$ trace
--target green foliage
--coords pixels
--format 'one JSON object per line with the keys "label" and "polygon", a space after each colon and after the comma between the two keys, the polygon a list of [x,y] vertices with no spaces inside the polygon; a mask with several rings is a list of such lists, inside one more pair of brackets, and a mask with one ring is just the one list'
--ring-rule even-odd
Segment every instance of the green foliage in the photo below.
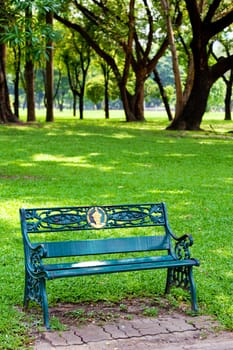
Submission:
{"label": "green foliage", "polygon": [[160,94],[158,86],[154,81],[154,80],[150,78],[146,80],[145,85],[145,93],[144,91],[145,96],[145,100],[148,101],[152,98],[156,98],[158,99],[160,98]]}
{"label": "green foliage", "polygon": [[86,97],[92,102],[96,105],[101,102],[103,101],[104,95],[104,79],[102,75],[100,75],[95,77],[94,77],[88,81],[87,85],[86,86]]}
{"label": "green foliage", "polygon": [[[225,132],[232,130],[232,122],[224,122],[207,116],[202,126],[210,131],[196,133],[192,132],[183,132],[159,131],[166,127],[166,118],[148,119],[147,123],[127,124],[114,117],[108,121],[88,117],[83,121],[56,117],[56,123],[18,126],[1,126],[0,131],[1,157],[0,161],[1,221],[1,241],[0,274],[1,301],[0,338],[1,349],[25,349],[33,339],[28,336],[41,319],[40,308],[26,314],[22,312],[22,305],[24,282],[24,259],[18,212],[19,207],[53,206],[130,203],[157,201],[165,201],[168,208],[169,220],[172,228],[177,235],[190,231],[194,238],[192,255],[200,260],[201,266],[194,271],[197,286],[198,300],[201,313],[215,315],[228,329],[233,329],[232,316],[232,212],[232,151],[233,141],[232,134]],[[163,294],[165,283],[165,270],[114,275],[93,276],[82,278],[51,281],[48,285],[49,302],[51,306],[58,303],[106,300],[120,302],[126,297],[150,297]],[[190,307],[188,297],[173,290],[171,296],[178,306],[182,303],[188,311]],[[54,318],[53,322],[56,328],[61,328],[59,321]],[[144,311],[150,314],[157,312],[152,308]]]}
{"label": "green foliage", "polygon": [[218,80],[217,81],[212,87],[209,96],[208,100],[208,104],[209,108],[212,106],[214,106],[216,108],[224,108],[224,104],[223,103],[225,95],[225,89],[226,91],[225,85],[222,79]]}

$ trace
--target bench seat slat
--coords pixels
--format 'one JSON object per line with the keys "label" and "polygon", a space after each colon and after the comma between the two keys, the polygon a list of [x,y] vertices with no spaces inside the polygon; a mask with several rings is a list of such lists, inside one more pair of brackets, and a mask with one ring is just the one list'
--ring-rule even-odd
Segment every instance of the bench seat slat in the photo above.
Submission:
{"label": "bench seat slat", "polygon": [[[133,263],[133,258],[131,263],[127,263],[122,260],[118,260],[118,264],[116,259],[112,264],[111,260],[101,261],[95,261],[91,267],[91,262],[87,262],[87,266],[83,266],[84,263],[73,264],[75,265],[75,267],[56,269],[59,267],[55,265],[53,270],[51,264],[48,269],[45,265],[46,270],[47,268],[46,275],[47,279],[53,279],[65,277],[83,276],[88,275],[101,274],[119,272],[127,272],[139,270],[144,270],[155,269],[184,266],[198,266],[198,262],[194,259],[181,260],[176,260],[172,259],[170,260],[162,259],[159,261],[148,258],[143,261],[139,262],[136,258]],[[77,266],[80,265],[80,267]]]}
{"label": "bench seat slat", "polygon": [[85,240],[72,241],[58,242],[46,242],[42,244],[46,252],[46,257],[51,258],[55,257],[78,256],[105,254],[128,252],[134,252],[160,250],[167,250],[170,248],[169,244],[169,240],[167,236],[141,236],[137,237],[117,238]]}
{"label": "bench seat slat", "polygon": [[63,269],[63,270],[67,269],[86,268],[100,266],[111,266],[116,265],[144,263],[151,262],[170,261],[175,259],[170,255],[165,255],[163,256],[153,256],[149,257],[149,256],[144,257],[128,258],[113,259],[103,260],[99,260],[76,262],[59,263],[49,264],[44,265],[45,270],[58,270]]}

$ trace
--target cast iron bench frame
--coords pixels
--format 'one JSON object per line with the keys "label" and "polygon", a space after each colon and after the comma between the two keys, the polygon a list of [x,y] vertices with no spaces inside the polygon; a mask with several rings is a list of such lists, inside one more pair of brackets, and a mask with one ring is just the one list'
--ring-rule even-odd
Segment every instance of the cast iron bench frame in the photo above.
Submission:
{"label": "cast iron bench frame", "polygon": [[[50,330],[48,304],[46,288],[46,281],[58,278],[143,270],[167,268],[167,275],[165,293],[169,293],[172,285],[190,290],[192,310],[197,312],[196,290],[192,270],[193,266],[199,266],[199,260],[190,257],[189,247],[194,243],[191,235],[185,234],[178,238],[172,232],[168,223],[167,213],[165,203],[147,203],[142,204],[105,205],[101,206],[80,206],[68,207],[20,209],[20,215],[25,257],[25,277],[24,308],[28,309],[29,301],[36,301],[42,308],[45,327]],[[72,232],[77,231],[116,229],[124,229],[126,228],[140,228],[141,234],[136,236],[119,237],[98,239],[80,239],[72,240]],[[43,262],[44,259],[70,257],[98,256],[98,259],[84,262],[78,260],[74,262],[60,262],[48,264]],[[67,240],[46,241],[44,237],[48,234],[58,237],[60,233],[67,230]],[[156,234],[156,227],[162,227],[164,234],[155,235],[145,235],[148,226],[154,226]],[[43,240],[35,243],[30,239],[33,234],[43,234]],[[116,254],[126,253],[126,257],[116,258]],[[100,260],[99,256],[108,255],[107,260]],[[144,255],[135,257],[134,252],[142,253]],[[160,255],[150,255],[153,251]]]}

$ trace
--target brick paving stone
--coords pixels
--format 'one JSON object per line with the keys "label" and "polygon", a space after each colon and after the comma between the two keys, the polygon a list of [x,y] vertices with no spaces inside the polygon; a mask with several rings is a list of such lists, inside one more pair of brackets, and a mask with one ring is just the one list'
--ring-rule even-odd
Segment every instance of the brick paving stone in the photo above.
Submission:
{"label": "brick paving stone", "polygon": [[114,339],[125,338],[140,337],[141,335],[139,331],[133,327],[131,323],[127,322],[122,322],[120,323],[105,325],[104,328],[106,332],[110,333],[112,338]]}
{"label": "brick paving stone", "polygon": [[76,345],[66,346],[62,347],[64,346],[59,347],[56,349],[55,350],[57,350],[57,349],[60,350],[88,350],[90,349],[88,344],[84,344],[80,345]]}
{"label": "brick paving stone", "polygon": [[125,331],[129,338],[130,337],[140,337],[141,335],[139,331],[133,326],[133,324],[128,321],[123,321],[122,323],[121,321],[120,328]]}
{"label": "brick paving stone", "polygon": [[[68,348],[59,347],[58,350],[120,350],[119,345],[119,341],[113,340],[112,341],[108,341],[94,342],[86,344],[73,346]],[[123,349],[122,347],[121,349]]]}
{"label": "brick paving stone", "polygon": [[81,338],[75,333],[77,332],[73,330],[71,331],[66,331],[62,333],[64,334],[62,334],[68,345],[78,345],[83,344],[83,342]]}
{"label": "brick paving stone", "polygon": [[208,325],[215,326],[215,322],[208,318],[200,316],[196,317],[174,315],[161,316],[157,318],[139,318],[131,320],[119,320],[116,322],[107,323],[102,326],[91,324],[78,328],[72,327],[69,331],[61,332],[44,332],[39,335],[35,343],[34,350],[233,350],[233,333],[224,331],[220,332],[213,329],[209,330]]}
{"label": "brick paving stone", "polygon": [[57,349],[46,342],[45,344],[44,340],[42,344],[40,341],[36,341],[36,342],[33,349],[36,350],[55,350]]}
{"label": "brick paving stone", "polygon": [[212,331],[216,328],[220,329],[221,328],[219,323],[215,320],[213,319],[209,316],[196,316],[198,317],[194,317],[190,318],[190,322],[192,323],[200,329],[207,329],[211,331]]}
{"label": "brick paving stone", "polygon": [[99,326],[93,325],[88,325],[88,326],[78,329],[77,328],[76,334],[81,338],[84,343],[102,341],[111,339],[111,336],[103,330],[103,328]]}
{"label": "brick paving stone", "polygon": [[137,329],[140,334],[143,335],[154,335],[162,333],[164,333],[164,330],[158,322],[154,320],[152,321],[148,319],[147,322],[141,322],[141,320],[137,319],[139,320],[135,320],[131,321],[131,324],[133,328]]}
{"label": "brick paving stone", "polygon": [[124,329],[125,328],[118,325],[120,324],[107,324],[103,326],[105,327],[104,328],[105,332],[109,333],[111,337],[111,338],[116,339],[123,338],[127,338],[128,336]]}
{"label": "brick paving stone", "polygon": [[195,326],[194,328],[193,324],[187,323],[185,319],[178,317],[171,317],[173,318],[168,318],[160,319],[159,322],[160,326],[165,329],[166,329],[170,332],[177,332],[182,331],[195,330]]}
{"label": "brick paving stone", "polygon": [[[195,336],[195,332],[193,331],[187,331],[183,332],[174,332],[166,334],[163,338],[163,342],[172,343],[181,343],[181,344],[186,342],[187,341],[193,341],[199,339],[199,337]],[[200,332],[199,335],[200,337]]]}
{"label": "brick paving stone", "polygon": [[43,336],[45,340],[51,344],[51,345],[55,347],[56,346],[62,346],[67,345],[67,343],[66,341],[61,334],[52,332],[45,332]]}

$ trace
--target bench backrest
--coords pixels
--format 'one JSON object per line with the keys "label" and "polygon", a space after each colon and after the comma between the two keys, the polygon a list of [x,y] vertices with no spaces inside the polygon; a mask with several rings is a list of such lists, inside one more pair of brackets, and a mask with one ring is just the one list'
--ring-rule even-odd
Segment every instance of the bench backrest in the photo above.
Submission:
{"label": "bench backrest", "polygon": [[98,239],[87,239],[70,240],[69,236],[62,242],[53,242],[41,241],[46,252],[46,257],[53,257],[64,256],[102,254],[138,251],[167,250],[171,249],[170,229],[168,223],[165,203],[148,203],[146,204],[140,204],[101,206],[80,206],[56,208],[42,208],[20,209],[21,226],[25,245],[30,242],[30,235],[44,233],[58,233],[62,231],[83,231],[92,230],[121,229],[154,226],[163,226],[163,234],[146,236],[142,230],[141,236]]}

